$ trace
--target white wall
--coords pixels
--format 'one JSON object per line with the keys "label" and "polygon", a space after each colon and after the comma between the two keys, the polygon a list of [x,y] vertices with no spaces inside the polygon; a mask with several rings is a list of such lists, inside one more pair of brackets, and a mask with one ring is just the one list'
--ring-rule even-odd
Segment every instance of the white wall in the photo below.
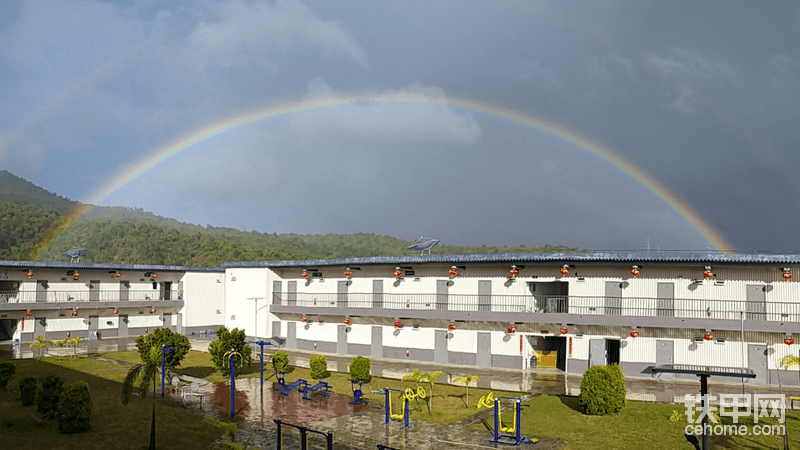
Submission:
{"label": "white wall", "polygon": [[225,274],[212,272],[186,272],[180,280],[182,285],[184,306],[181,310],[183,327],[217,326],[224,323],[225,302]]}

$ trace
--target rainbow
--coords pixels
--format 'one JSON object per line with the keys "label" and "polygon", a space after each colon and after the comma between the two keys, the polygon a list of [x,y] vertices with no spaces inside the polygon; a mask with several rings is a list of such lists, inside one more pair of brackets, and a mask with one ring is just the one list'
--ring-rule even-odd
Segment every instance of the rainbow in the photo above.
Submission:
{"label": "rainbow", "polygon": [[556,136],[585,150],[612,164],[635,179],[639,183],[657,196],[680,215],[714,247],[720,251],[732,251],[731,247],[715,229],[687,204],[667,188],[643,171],[617,156],[606,148],[574,131],[539,118],[506,108],[466,99],[441,96],[432,96],[403,92],[385,94],[324,96],[247,112],[229,117],[194,131],[162,147],[131,167],[123,170],[89,197],[88,204],[82,204],[69,211],[47,231],[40,243],[29,253],[33,260],[38,259],[50,245],[78,219],[95,208],[102,200],[121,187],[133,181],[165,160],[198,143],[236,128],[271,118],[313,110],[345,105],[373,103],[402,104],[439,104],[497,117]]}

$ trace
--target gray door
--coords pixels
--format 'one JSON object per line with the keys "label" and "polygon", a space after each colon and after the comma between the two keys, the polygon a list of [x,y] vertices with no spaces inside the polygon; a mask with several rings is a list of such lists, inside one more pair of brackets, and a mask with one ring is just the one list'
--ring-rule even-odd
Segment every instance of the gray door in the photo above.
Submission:
{"label": "gray door", "polygon": [[172,325],[172,314],[170,313],[166,313],[164,314],[163,315],[164,321],[163,323],[165,328],[172,330],[170,331],[174,331],[174,327]]}
{"label": "gray door", "polygon": [[[665,340],[657,340],[656,357],[656,365],[669,364],[674,364],[674,342]],[[674,374],[667,373],[663,373],[658,376],[661,378],[673,378]]]}
{"label": "gray door", "polygon": [[281,291],[282,287],[282,281],[273,281],[272,292],[272,305],[281,305],[282,293]]}
{"label": "gray door", "polygon": [[657,303],[656,307],[657,311],[657,316],[662,317],[674,317],[674,283],[658,283],[657,288]]}
{"label": "gray door", "polygon": [[275,337],[281,337],[281,323],[282,322],[276,321],[272,323],[272,336]]}
{"label": "gray door", "polygon": [[162,285],[162,289],[163,293],[162,296],[163,300],[171,300],[171,294],[172,282],[164,282]]}
{"label": "gray door", "polygon": [[449,284],[448,280],[436,280],[436,310],[445,310],[449,309],[448,303],[449,299]]}
{"label": "gray door", "polygon": [[287,348],[293,349],[297,349],[296,332],[296,322],[291,322],[287,322],[287,334],[286,339],[287,337],[286,344]]}
{"label": "gray door", "polygon": [[128,301],[129,297],[130,282],[128,281],[120,281],[120,285],[119,300],[122,301]]}
{"label": "gray door", "polygon": [[491,333],[479,332],[477,335],[477,346],[476,365],[480,367],[491,367],[492,363],[491,348]]}
{"label": "gray door", "polygon": [[747,285],[746,312],[747,310],[746,319],[749,320],[766,320],[766,310],[765,285]]}
{"label": "gray door", "polygon": [[45,325],[46,321],[45,317],[36,317],[34,321],[34,340],[39,336],[45,336],[46,329]]}
{"label": "gray door", "polygon": [[601,365],[606,365],[606,343],[605,339],[591,339],[590,343],[589,366]]}
{"label": "gray door", "polygon": [[382,327],[378,326],[373,326],[372,329],[371,350],[370,355],[372,357],[383,357],[382,334]]}
{"label": "gray door", "polygon": [[434,351],[434,362],[439,363],[448,363],[449,361],[447,346],[447,330],[435,330],[435,338],[434,342],[435,346]]}
{"label": "gray door", "polygon": [[118,334],[121,337],[128,336],[128,315],[119,315]]}
{"label": "gray door", "polygon": [[297,302],[297,281],[287,281],[287,303],[285,303],[289,306],[296,306]]}
{"label": "gray door", "polygon": [[622,315],[622,284],[616,281],[612,282],[607,281],[605,284],[605,294],[604,309],[606,315]]}
{"label": "gray door", "polygon": [[748,368],[752,369],[756,374],[756,378],[751,381],[751,383],[760,384],[769,384],[769,380],[767,364],[767,349],[766,345],[760,344],[748,344]]}
{"label": "gray door", "polygon": [[480,280],[478,294],[479,294],[478,301],[478,311],[489,312],[491,309],[491,280]]}
{"label": "gray door", "polygon": [[383,308],[383,280],[373,280],[372,299],[372,308]]}
{"label": "gray door", "polygon": [[90,292],[89,293],[89,301],[95,301],[95,302],[100,300],[100,280],[91,280],[89,283]]}
{"label": "gray door", "polygon": [[36,302],[47,302],[47,295],[46,291],[47,291],[48,284],[47,280],[37,280],[36,297]]}
{"label": "gray door", "polygon": [[337,341],[336,352],[339,354],[348,354],[347,332],[346,330],[347,326],[343,324],[339,324],[337,330]]}
{"label": "gray door", "polygon": [[91,336],[98,331],[99,327],[99,316],[89,316],[89,336]]}
{"label": "gray door", "polygon": [[344,280],[338,281],[337,288],[337,307],[344,308],[348,306],[348,286],[349,282]]}

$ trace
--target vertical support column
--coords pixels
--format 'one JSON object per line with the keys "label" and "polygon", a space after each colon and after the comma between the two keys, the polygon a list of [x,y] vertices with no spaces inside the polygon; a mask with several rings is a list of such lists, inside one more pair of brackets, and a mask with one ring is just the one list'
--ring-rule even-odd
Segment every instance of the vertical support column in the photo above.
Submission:
{"label": "vertical support column", "polygon": [[390,394],[388,389],[384,389],[385,397],[385,424],[389,424],[390,422]]}
{"label": "vertical support column", "polygon": [[407,428],[409,427],[410,423],[409,419],[410,415],[409,406],[409,398],[404,396],[404,427]]}
{"label": "vertical support column", "polygon": [[709,450],[708,434],[707,430],[708,424],[709,404],[708,399],[708,385],[707,383],[708,379],[708,375],[700,375],[701,379],[701,399],[703,411],[703,416],[702,423],[703,433],[702,442],[703,446],[703,450]]}
{"label": "vertical support column", "polygon": [[500,416],[499,411],[499,400],[495,398],[494,405],[494,441],[492,442],[498,442],[499,440],[499,424],[500,426],[499,419]]}

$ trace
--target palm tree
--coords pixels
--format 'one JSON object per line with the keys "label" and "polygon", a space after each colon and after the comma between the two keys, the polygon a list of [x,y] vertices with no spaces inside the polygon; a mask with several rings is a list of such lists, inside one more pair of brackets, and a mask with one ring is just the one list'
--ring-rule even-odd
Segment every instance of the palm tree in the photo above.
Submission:
{"label": "palm tree", "polygon": [[469,384],[479,381],[479,376],[470,375],[464,378],[459,377],[452,380],[453,383],[463,383],[466,388],[466,404],[469,408],[468,396]]}
{"label": "palm tree", "polygon": [[[37,349],[39,354],[40,359],[42,355],[42,349],[44,349],[47,347],[47,343],[48,341],[41,335],[40,335],[35,338],[37,342],[33,342],[30,344],[30,348]],[[34,359],[36,360],[35,356]]]}
{"label": "palm tree", "polygon": [[437,378],[445,374],[441,371],[436,371],[431,374],[427,373],[427,372],[419,374],[419,381],[427,381],[430,385],[430,393],[428,403],[429,414],[432,414],[432,402],[433,394],[432,390],[434,385]]}
{"label": "palm tree", "polygon": [[788,355],[781,358],[780,363],[781,366],[785,371],[792,367],[800,366],[800,356]]}
{"label": "palm tree", "polygon": [[[60,349],[62,349],[65,344],[67,343],[66,339],[61,339],[63,340],[55,340],[51,341],[52,344]],[[59,363],[61,360],[62,352],[63,351],[59,350],[58,355],[58,359]]]}
{"label": "palm tree", "polygon": [[82,338],[79,336],[76,337],[71,339],[66,340],[66,343],[69,344],[73,346],[73,356],[77,356],[77,348],[79,341]]}
{"label": "palm tree", "polygon": [[138,389],[141,396],[144,398],[152,385],[153,394],[150,441],[149,450],[155,450],[155,405],[157,382],[157,377],[159,372],[161,360],[161,349],[157,346],[153,346],[148,354],[142,356],[142,364],[138,364],[130,369],[123,383],[123,388],[121,396],[121,400],[124,405],[128,403],[136,381],[140,379]]}

